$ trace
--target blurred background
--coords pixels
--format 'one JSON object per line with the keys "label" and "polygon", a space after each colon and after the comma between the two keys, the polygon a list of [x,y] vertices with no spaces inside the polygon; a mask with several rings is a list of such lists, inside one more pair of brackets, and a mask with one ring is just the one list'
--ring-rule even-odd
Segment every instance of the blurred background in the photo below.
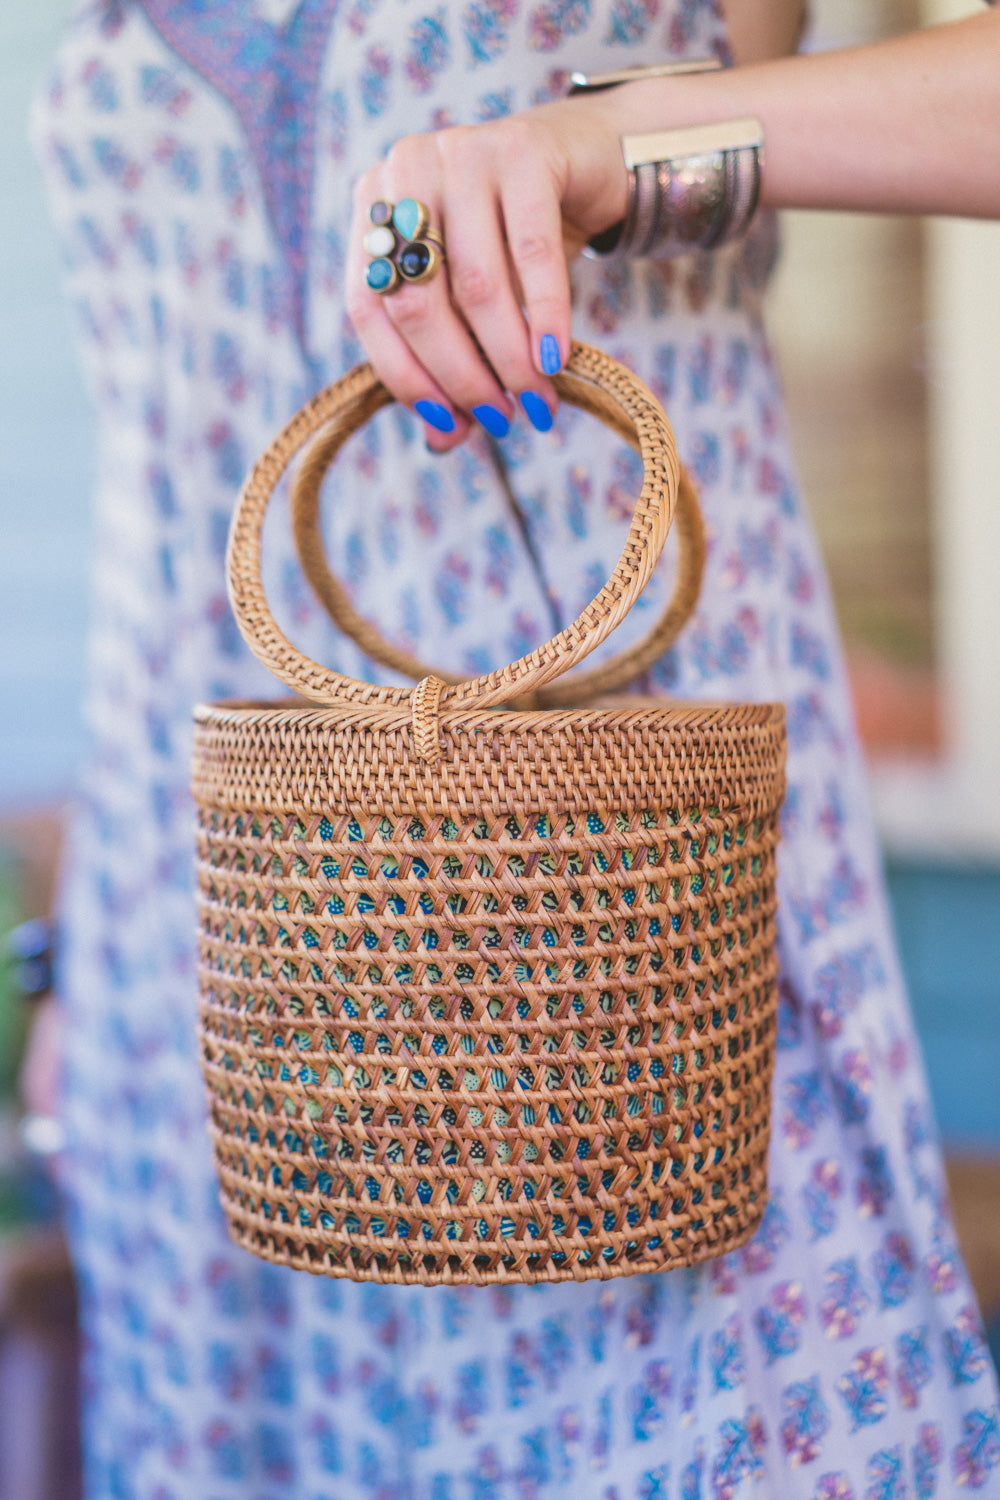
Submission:
{"label": "blurred background", "polygon": [[[803,485],[824,545],[847,649],[858,717],[869,758],[897,928],[946,1147],[957,1225],[997,1355],[1000,1351],[1000,785],[1000,424],[1000,225],[812,214],[786,215],[785,249],[772,305],[772,329],[784,378]],[[83,735],[79,696],[84,636],[91,448],[88,413],[70,342],[59,272],[25,132],[29,106],[70,0],[35,0],[0,8],[0,530],[0,936],[50,910],[63,808],[72,791]],[[42,1153],[24,1144],[16,1078],[40,969],[6,947],[0,971],[0,1500],[74,1500],[75,1478],[75,1338],[73,1288]],[[809,47],[847,45],[975,9],[973,0],[814,0]]]}

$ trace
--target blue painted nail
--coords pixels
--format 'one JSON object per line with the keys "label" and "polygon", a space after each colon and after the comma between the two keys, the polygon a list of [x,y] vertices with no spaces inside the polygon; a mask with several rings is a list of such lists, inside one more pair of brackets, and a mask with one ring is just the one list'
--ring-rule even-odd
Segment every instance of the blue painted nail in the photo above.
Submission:
{"label": "blue painted nail", "polygon": [[554,375],[563,367],[558,342],[552,334],[546,334],[541,337],[539,349],[541,368],[546,375]]}
{"label": "blue painted nail", "polygon": [[425,422],[436,430],[445,433],[453,432],[455,425],[454,419],[449,411],[441,404],[424,399],[414,403],[414,409]]}
{"label": "blue painted nail", "polygon": [[489,404],[485,403],[472,408],[472,414],[488,433],[497,438],[501,439],[507,436],[510,424],[507,418],[501,410]]}
{"label": "blue painted nail", "polygon": [[547,432],[553,426],[553,418],[546,403],[538,393],[531,391],[525,391],[520,394],[520,401],[526,415],[534,428],[539,432]]}

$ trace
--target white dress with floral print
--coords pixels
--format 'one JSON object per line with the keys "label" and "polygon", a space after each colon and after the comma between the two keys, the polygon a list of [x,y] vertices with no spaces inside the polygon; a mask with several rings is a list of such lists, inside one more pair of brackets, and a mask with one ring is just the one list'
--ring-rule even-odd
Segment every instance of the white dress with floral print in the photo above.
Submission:
{"label": "white dress with floral print", "polygon": [[[195,1041],[191,803],[187,792],[190,707],[207,698],[278,694],[237,636],[224,595],[223,552],[234,495],[248,464],[304,397],[360,357],[342,302],[342,271],[352,178],[404,132],[506,113],[562,91],[570,69],[728,51],[715,0],[111,0],[78,6],[35,118],[100,429],[95,589],[87,703],[93,735],[65,894],[71,1208],[86,1337],[86,1450],[91,1500],[713,1500],[923,1500],[967,1489],[1000,1496],[996,1384],[949,1219],[927,1091],[891,939],[829,600],[791,465],[782,407],[759,312],[774,245],[766,217],[740,247],[671,264],[577,270],[575,332],[628,362],[662,396],[701,490],[711,541],[700,610],[646,686],[689,697],[786,700],[792,749],[780,873],[782,994],[769,1209],[749,1246],[701,1269],[587,1285],[479,1290],[382,1288],[329,1281],[260,1264],[230,1244],[217,1205]],[[425,656],[474,673],[517,655],[590,599],[616,557],[637,481],[635,459],[581,415],[564,411],[548,436],[518,421],[502,447],[519,505],[508,507],[478,439],[445,461],[426,453],[412,417],[389,411],[356,438],[331,489],[330,549],[361,610]],[[360,676],[370,667],[334,636],[300,580],[281,524],[268,536],[271,588],[284,626],[307,649]],[[634,639],[664,596],[660,577],[621,634]]]}

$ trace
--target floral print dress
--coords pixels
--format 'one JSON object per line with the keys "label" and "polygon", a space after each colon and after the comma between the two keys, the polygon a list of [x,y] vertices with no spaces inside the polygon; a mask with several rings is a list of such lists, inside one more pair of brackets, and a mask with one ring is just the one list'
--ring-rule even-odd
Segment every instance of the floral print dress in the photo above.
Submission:
{"label": "floral print dress", "polygon": [[[966,1490],[1000,1496],[1000,1448],[994,1376],[950,1223],[933,1121],[889,927],[829,600],[791,465],[780,396],[759,313],[774,246],[766,215],[738,247],[669,264],[577,268],[575,332],[629,363],[663,399],[702,495],[711,543],[700,609],[642,689],[691,697],[785,700],[792,747],[780,866],[782,989],[770,1201],[761,1230],[744,1249],[694,1270],[583,1285],[457,1289],[375,1287],[315,1278],[258,1263],[229,1242],[217,1202],[196,1049],[189,733],[191,705],[214,697],[279,695],[238,637],[225,598],[223,552],[235,492],[251,460],[305,397],[360,357],[341,294],[352,179],[404,132],[500,115],[561,93],[572,68],[600,69],[661,56],[729,55],[716,0],[92,0],[70,23],[34,119],[99,426],[96,559],[87,699],[92,738],[65,886],[69,1171],[84,1332],[88,1495],[103,1500],[743,1500],[925,1500]],[[329,549],[360,610],[425,657],[473,674],[518,655],[591,599],[616,559],[637,484],[636,459],[582,414],[565,410],[546,436],[517,421],[502,449],[517,504],[503,498],[481,437],[444,461],[428,454],[410,414],[392,409],[354,438],[329,487]],[[267,532],[270,591],[284,627],[307,650],[358,676],[376,671],[333,633],[301,581],[283,522]],[[670,556],[615,644],[624,644],[652,621],[670,578]]]}

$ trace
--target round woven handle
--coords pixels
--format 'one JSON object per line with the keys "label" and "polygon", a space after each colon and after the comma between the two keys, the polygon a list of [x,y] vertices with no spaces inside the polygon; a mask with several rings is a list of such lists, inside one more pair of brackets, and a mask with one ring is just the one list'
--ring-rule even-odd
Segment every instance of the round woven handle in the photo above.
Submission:
{"label": "round woven handle", "polygon": [[[563,399],[596,414],[633,439],[643,461],[645,477],[622,553],[609,581],[577,619],[558,634],[508,666],[476,678],[442,687],[440,705],[475,701],[480,708],[494,706],[537,691],[588,655],[615,629],[639,597],[661,553],[677,504],[680,473],[672,429],[655,398],[634,374],[596,349],[574,342],[567,367],[554,381]],[[240,629],[252,652],[290,689],[315,702],[329,704],[341,701],[409,707],[413,690],[363,683],[317,664],[292,645],[279,628],[267,603],[261,575],[261,532],[269,500],[293,456],[322,428],[327,467],[348,437],[393,399],[366,364],[321,392],[295,415],[256,463],[240,494],[230,533],[227,564],[230,601]]]}
{"label": "round woven handle", "polygon": [[[344,587],[328,565],[320,524],[322,486],[329,467],[344,440],[338,421],[325,427],[307,448],[292,483],[290,497],[292,528],[300,564],[314,593],[338,628],[356,643],[370,659],[417,682],[431,675],[446,684],[460,684],[462,676],[423,662],[406,649],[386,640],[374,623],[357,612]],[[653,665],[671,645],[691,615],[699,595],[705,560],[704,526],[696,489],[682,464],[673,526],[679,541],[678,563],[672,593],[659,619],[642,639],[593,669],[573,672],[569,677],[550,683],[532,697],[533,707],[579,705],[619,690]],[[588,395],[589,407],[633,447],[638,447],[635,430],[612,401],[592,387]],[[498,477],[506,487],[506,474],[498,457]]]}

